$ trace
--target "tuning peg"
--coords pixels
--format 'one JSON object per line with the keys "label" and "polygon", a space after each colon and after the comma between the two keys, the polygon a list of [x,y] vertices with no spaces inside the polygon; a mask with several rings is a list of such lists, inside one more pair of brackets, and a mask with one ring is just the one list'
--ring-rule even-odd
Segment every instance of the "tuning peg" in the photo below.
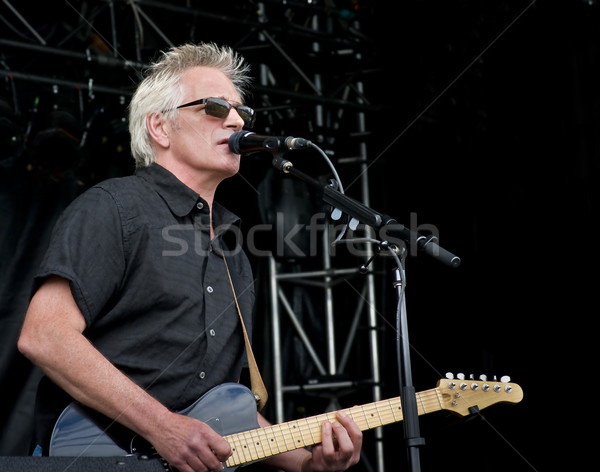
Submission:
{"label": "tuning peg", "polygon": [[460,380],[464,380],[465,378],[465,374],[463,373],[458,373],[456,377]]}
{"label": "tuning peg", "polygon": [[479,380],[483,381],[487,381],[487,376],[488,375],[482,374],[479,376]]}
{"label": "tuning peg", "polygon": [[450,380],[453,379],[454,379],[454,377],[453,373],[449,372],[448,371],[445,375],[446,378]]}
{"label": "tuning peg", "polygon": [[506,383],[510,382],[511,379],[510,376],[504,375],[506,376],[502,376],[500,380],[501,382]]}

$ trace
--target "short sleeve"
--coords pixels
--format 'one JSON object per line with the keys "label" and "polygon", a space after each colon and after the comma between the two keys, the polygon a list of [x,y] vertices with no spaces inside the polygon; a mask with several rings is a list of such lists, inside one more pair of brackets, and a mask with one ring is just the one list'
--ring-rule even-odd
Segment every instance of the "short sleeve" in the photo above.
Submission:
{"label": "short sleeve", "polygon": [[49,246],[35,279],[34,290],[38,288],[47,276],[56,275],[69,280],[74,298],[84,317],[88,326],[105,310],[117,293],[125,271],[125,256],[122,220],[118,206],[112,196],[103,188],[95,187],[88,190],[72,202],[65,210],[58,220],[53,230]]}

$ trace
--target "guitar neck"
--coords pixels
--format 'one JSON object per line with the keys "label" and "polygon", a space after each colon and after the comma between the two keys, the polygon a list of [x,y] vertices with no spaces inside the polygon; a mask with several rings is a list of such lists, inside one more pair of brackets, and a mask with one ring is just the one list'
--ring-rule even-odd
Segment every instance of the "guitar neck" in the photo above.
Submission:
{"label": "guitar neck", "polygon": [[[226,462],[226,467],[233,467],[263,459],[281,453],[321,443],[321,428],[324,421],[336,421],[337,412],[330,412],[310,417],[225,436],[232,449],[232,455]],[[340,410],[352,418],[362,431],[402,421],[403,417],[400,397],[370,403],[346,409]],[[416,393],[417,406],[419,415],[442,410],[442,399],[438,388]]]}

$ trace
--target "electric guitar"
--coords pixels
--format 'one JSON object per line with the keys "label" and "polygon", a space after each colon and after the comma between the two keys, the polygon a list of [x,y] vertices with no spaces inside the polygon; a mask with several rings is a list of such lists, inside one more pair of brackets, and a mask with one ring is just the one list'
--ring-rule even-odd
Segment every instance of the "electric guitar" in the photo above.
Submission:
{"label": "electric guitar", "polygon": [[[257,421],[256,400],[251,391],[241,384],[226,383],[213,388],[181,413],[205,422],[229,442],[233,454],[224,464],[226,470],[233,471],[236,467],[288,451],[321,443],[321,426],[324,421],[336,421],[336,411],[266,427],[259,427]],[[141,437],[103,416],[76,403],[71,403],[61,414],[53,430],[49,452],[50,456],[121,456],[133,454],[156,454],[150,444]],[[519,403],[523,397],[523,390],[516,384],[503,381],[439,379],[436,388],[416,393],[419,416],[441,410],[447,410],[461,416],[466,416],[496,403]],[[352,418],[363,431],[404,420],[400,397],[396,397],[341,410]]]}

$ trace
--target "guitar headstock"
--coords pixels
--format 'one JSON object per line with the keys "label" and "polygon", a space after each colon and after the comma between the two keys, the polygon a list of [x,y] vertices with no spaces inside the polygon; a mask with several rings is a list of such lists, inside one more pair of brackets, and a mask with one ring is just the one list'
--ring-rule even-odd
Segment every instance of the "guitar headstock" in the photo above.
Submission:
{"label": "guitar headstock", "polygon": [[523,392],[520,386],[511,382],[509,377],[503,377],[499,380],[488,380],[485,376],[481,376],[476,381],[474,378],[466,379],[464,375],[458,373],[455,379],[451,374],[447,374],[447,378],[438,380],[437,387],[439,392],[442,409],[451,411],[459,415],[464,416],[474,413],[477,409],[481,410],[496,403],[519,403],[523,398]]}

